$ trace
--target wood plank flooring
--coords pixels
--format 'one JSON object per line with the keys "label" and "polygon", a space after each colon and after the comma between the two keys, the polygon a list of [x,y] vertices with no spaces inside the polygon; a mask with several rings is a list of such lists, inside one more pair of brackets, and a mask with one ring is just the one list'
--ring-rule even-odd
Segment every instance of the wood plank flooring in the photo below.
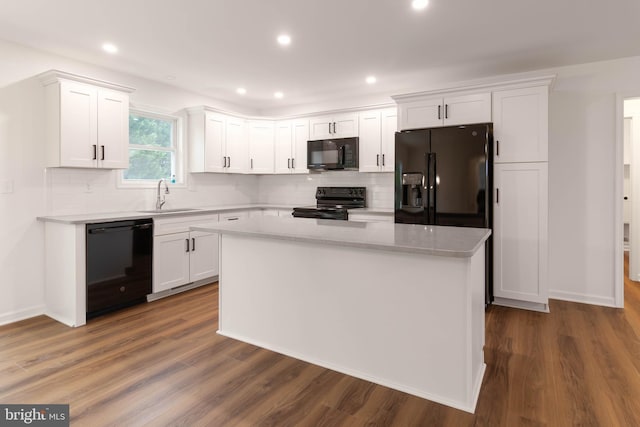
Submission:
{"label": "wood plank flooring", "polygon": [[70,328],[43,316],[0,327],[0,403],[70,403],[72,426],[508,426],[639,426],[640,420],[640,283],[625,283],[626,309],[620,310],[551,300],[550,315],[492,306],[486,316],[487,331],[485,353],[487,370],[475,415],[470,414],[217,335],[217,283],[92,320],[86,327]]}

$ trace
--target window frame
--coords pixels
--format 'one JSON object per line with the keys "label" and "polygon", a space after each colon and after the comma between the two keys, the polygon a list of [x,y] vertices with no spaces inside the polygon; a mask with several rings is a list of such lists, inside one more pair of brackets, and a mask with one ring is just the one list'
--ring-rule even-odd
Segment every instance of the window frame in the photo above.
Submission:
{"label": "window frame", "polygon": [[[153,146],[141,145],[140,146],[127,143],[127,153],[132,148],[144,149],[165,152],[171,152],[175,153],[174,172],[176,179],[176,183],[166,182],[173,188],[187,188],[185,165],[186,154],[184,150],[184,118],[178,115],[159,112],[151,109],[131,107],[129,111],[129,117],[132,115],[154,119],[164,120],[173,122],[173,148],[169,148]],[[155,188],[160,178],[156,179],[124,179],[125,168],[119,174],[117,185],[118,188]]]}

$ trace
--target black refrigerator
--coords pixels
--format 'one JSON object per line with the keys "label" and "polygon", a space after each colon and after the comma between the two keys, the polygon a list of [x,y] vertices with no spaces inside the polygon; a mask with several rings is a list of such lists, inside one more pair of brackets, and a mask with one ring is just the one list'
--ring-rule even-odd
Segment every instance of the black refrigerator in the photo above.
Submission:
{"label": "black refrigerator", "polygon": [[[395,138],[395,187],[394,214],[396,223],[492,228],[492,198],[493,154],[492,123],[433,128],[397,132]],[[492,245],[490,237],[486,245],[486,290],[485,301],[489,305],[493,299],[492,290]]]}

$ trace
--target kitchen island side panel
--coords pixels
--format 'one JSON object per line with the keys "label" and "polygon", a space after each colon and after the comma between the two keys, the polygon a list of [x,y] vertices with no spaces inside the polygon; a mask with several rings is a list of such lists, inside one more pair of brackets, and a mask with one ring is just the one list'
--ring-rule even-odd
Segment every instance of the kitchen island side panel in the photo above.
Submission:
{"label": "kitchen island side panel", "polygon": [[483,309],[483,299],[474,298],[471,286],[477,287],[476,294],[483,292],[483,282],[469,278],[471,273],[483,275],[476,267],[484,264],[473,261],[485,253],[480,250],[474,257],[462,258],[436,256],[226,234],[221,234],[219,333],[312,363],[470,412],[474,410],[484,369],[482,350],[484,339],[484,320],[472,315]]}

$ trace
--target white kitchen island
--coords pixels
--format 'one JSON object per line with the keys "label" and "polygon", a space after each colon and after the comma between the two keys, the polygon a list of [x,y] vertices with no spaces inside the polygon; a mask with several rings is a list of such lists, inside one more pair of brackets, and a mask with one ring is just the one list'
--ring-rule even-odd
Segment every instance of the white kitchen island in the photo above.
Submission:
{"label": "white kitchen island", "polygon": [[220,334],[469,412],[475,409],[483,378],[485,244],[491,230],[484,229],[272,217],[260,217],[229,223],[218,223],[193,227],[192,230],[220,233],[219,330]]}

